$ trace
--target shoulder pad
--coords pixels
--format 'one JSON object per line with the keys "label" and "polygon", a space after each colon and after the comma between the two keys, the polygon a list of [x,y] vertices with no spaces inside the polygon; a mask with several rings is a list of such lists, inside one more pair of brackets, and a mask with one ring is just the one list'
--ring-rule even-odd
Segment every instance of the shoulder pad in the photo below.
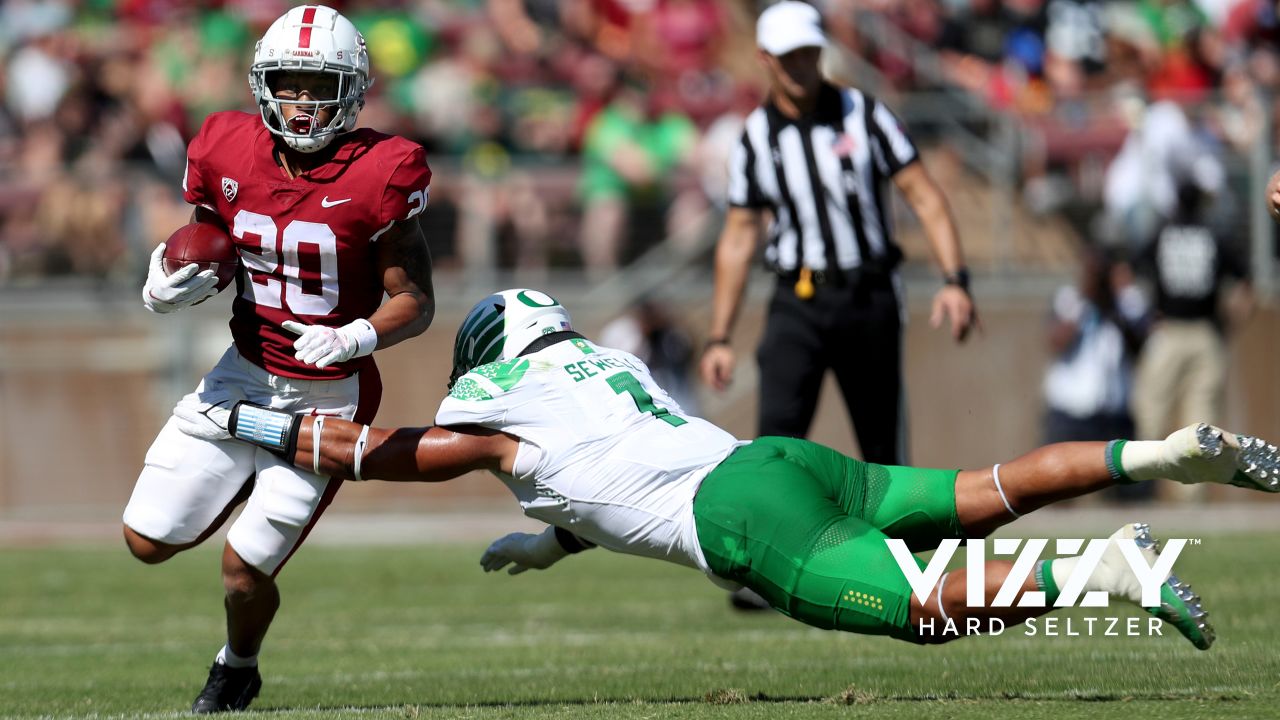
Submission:
{"label": "shoulder pad", "polygon": [[524,357],[511,360],[486,364],[478,367],[467,373],[454,384],[448,396],[462,400],[488,400],[508,392],[518,384],[525,375],[530,366],[530,361]]}

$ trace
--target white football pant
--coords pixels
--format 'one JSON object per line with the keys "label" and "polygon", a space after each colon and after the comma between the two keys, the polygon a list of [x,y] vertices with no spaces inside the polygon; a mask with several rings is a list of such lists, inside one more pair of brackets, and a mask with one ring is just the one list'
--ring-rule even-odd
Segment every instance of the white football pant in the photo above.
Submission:
{"label": "white football pant", "polygon": [[[253,475],[257,478],[243,510],[228,531],[227,542],[247,564],[273,576],[301,542],[342,482],[301,470],[263,449],[233,440],[211,442],[182,434],[171,417],[151,446],[123,518],[125,524],[144,537],[165,544],[193,543],[213,526]],[[222,386],[237,387],[247,400],[290,412],[322,414],[352,420],[360,412],[361,421],[370,422],[380,400],[381,387],[376,370],[366,371],[341,380],[311,381],[273,375],[243,358],[233,346],[203,379],[193,395]]]}

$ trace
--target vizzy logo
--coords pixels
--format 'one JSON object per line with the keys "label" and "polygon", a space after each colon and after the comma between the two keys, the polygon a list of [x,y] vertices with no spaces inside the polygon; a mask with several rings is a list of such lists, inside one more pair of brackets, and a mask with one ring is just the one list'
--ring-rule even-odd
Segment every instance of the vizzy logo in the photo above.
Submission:
{"label": "vizzy logo", "polygon": [[[966,539],[966,604],[970,607],[1011,607],[1048,543],[1049,539],[1026,539],[1000,538],[993,541],[993,556],[1016,557],[1011,571],[989,606],[985,601],[985,565],[987,558],[987,542],[983,539]],[[1105,592],[1096,590],[1081,594],[1107,549],[1110,539],[1090,539],[1087,544],[1081,539],[1057,539],[1055,549],[1059,556],[1079,555],[1082,545],[1085,550],[1052,606],[1108,607],[1109,599]],[[1159,607],[1161,588],[1180,553],[1187,543],[1186,539],[1168,539],[1155,564],[1149,565],[1135,540],[1115,539],[1125,560],[1137,579],[1142,591],[1141,604],[1145,607]],[[958,539],[943,540],[925,568],[921,569],[903,540],[890,538],[885,542],[917,599],[923,604],[941,579],[962,541]],[[1028,591],[1017,602],[1018,607],[1047,607],[1045,595],[1043,591]]]}

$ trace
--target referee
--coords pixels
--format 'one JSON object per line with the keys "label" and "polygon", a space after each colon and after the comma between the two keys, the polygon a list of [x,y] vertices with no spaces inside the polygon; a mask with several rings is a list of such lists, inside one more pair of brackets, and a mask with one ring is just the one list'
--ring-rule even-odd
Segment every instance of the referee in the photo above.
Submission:
{"label": "referee", "polygon": [[901,368],[903,310],[900,285],[895,270],[903,254],[893,239],[885,180],[892,180],[919,217],[946,281],[933,300],[931,322],[935,328],[948,318],[955,341],[962,342],[977,321],[957,232],[945,198],[920,161],[917,150],[898,119],[884,104],[855,89],[840,89],[822,80],[818,57],[826,43],[818,11],[806,3],[787,0],[765,9],[757,24],[758,55],[771,83],[766,103],[752,112],[730,159],[727,217],[716,250],[712,321],[700,368],[705,383],[722,391],[732,379],[735,361],[730,339],[756,246],[764,210],[772,216],[764,260],[778,278],[757,356],[760,370],[759,435],[804,437],[809,430],[825,371],[834,370],[865,460],[879,464],[906,465],[905,408]]}

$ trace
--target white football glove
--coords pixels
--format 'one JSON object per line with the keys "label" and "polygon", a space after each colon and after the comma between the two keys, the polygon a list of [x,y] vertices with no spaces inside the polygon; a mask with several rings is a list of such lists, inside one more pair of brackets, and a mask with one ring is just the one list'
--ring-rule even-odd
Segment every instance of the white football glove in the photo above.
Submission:
{"label": "white football glove", "polygon": [[321,368],[371,354],[377,345],[377,335],[371,323],[365,319],[359,319],[336,329],[320,325],[308,325],[291,320],[282,322],[283,328],[300,336],[294,343],[295,356],[299,361]]}
{"label": "white football glove", "polygon": [[231,414],[237,402],[246,399],[242,393],[224,386],[217,387],[185,396],[175,407],[173,411],[177,426],[182,432],[190,436],[211,441],[226,440],[231,439],[228,427]]}
{"label": "white football glove", "polygon": [[215,287],[217,279],[212,270],[199,271],[199,266],[192,262],[170,275],[166,275],[163,268],[163,254],[167,244],[161,243],[153,250],[148,269],[148,276],[142,292],[145,308],[156,313],[167,313],[194,305],[218,293]]}
{"label": "white football glove", "polygon": [[480,562],[485,572],[497,571],[510,564],[509,574],[514,575],[530,569],[546,569],[570,553],[561,545],[555,536],[555,526],[550,526],[538,535],[523,533],[511,533],[493,542],[483,554]]}

